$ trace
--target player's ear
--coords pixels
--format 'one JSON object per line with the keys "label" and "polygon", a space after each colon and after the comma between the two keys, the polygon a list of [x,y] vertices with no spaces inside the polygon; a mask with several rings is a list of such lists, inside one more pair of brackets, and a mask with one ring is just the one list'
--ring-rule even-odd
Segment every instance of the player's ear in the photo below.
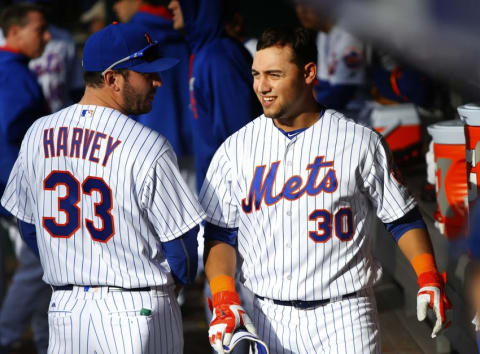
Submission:
{"label": "player's ear", "polygon": [[120,83],[119,81],[124,78],[123,77],[122,75],[112,70],[108,70],[104,75],[104,82],[105,86],[111,89],[116,92],[120,92]]}
{"label": "player's ear", "polygon": [[315,81],[317,73],[317,67],[315,63],[313,62],[308,62],[304,67],[304,75],[305,83],[307,84],[311,84]]}
{"label": "player's ear", "polygon": [[9,27],[8,32],[5,36],[5,38],[9,37],[13,37],[17,36],[17,35],[20,31],[21,30],[21,26],[15,24]]}

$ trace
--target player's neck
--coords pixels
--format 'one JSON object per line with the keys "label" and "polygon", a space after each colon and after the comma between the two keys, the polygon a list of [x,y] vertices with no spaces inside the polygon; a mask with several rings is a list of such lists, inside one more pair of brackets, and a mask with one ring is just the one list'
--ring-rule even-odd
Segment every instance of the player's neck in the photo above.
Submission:
{"label": "player's neck", "polygon": [[78,103],[82,105],[94,105],[104,107],[112,108],[122,113],[127,115],[127,113],[123,111],[122,106],[115,101],[111,96],[106,94],[100,89],[93,88],[87,86],[84,95]]}
{"label": "player's neck", "polygon": [[276,126],[287,132],[304,128],[308,128],[317,122],[320,116],[322,111],[322,107],[315,101],[308,105],[304,107],[303,111],[293,117],[276,119],[273,120],[275,125]]}

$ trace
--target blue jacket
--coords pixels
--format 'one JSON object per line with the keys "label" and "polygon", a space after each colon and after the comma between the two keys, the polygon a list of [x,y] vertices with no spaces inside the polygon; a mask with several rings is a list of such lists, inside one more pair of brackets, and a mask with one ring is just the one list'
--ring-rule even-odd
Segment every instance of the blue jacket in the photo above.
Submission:
{"label": "blue jacket", "polygon": [[[28,67],[28,58],[20,54],[10,51],[3,46],[0,50],[0,154],[0,195],[2,195],[6,186],[10,172],[16,160],[24,134],[36,119],[49,113],[48,105],[44,98],[42,91],[35,75]],[[0,207],[0,215],[11,215],[2,207]]]}
{"label": "blue jacket", "polygon": [[190,104],[194,114],[192,128],[197,187],[200,190],[211,160],[215,152],[225,139],[261,113],[261,107],[253,91],[253,79],[251,73],[252,57],[242,44],[224,33],[224,25],[222,21],[223,9],[222,0],[180,0],[185,23],[186,37],[191,49]]}
{"label": "blue jacket", "polygon": [[164,56],[177,58],[182,61],[170,70],[161,73],[162,85],[157,91],[153,104],[152,110],[148,113],[137,117],[138,121],[165,136],[172,145],[177,156],[191,154],[191,117],[192,113],[188,106],[189,98],[188,84],[189,52],[187,44],[181,34],[172,28],[172,21],[168,18],[161,15],[161,11],[149,11],[153,9],[169,11],[164,7],[152,7],[142,6],[138,12],[132,17],[131,22],[140,24],[149,29],[151,38],[160,42],[160,47]]}

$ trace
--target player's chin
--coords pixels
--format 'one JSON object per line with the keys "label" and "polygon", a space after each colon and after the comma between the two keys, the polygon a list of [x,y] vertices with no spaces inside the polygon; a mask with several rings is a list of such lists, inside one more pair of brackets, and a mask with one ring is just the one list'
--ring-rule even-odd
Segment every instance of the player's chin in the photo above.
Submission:
{"label": "player's chin", "polygon": [[145,102],[141,105],[139,105],[134,109],[130,112],[130,114],[137,115],[145,114],[151,111],[152,109],[152,102]]}
{"label": "player's chin", "polygon": [[43,48],[40,48],[34,52],[29,56],[31,58],[29,59],[34,59],[38,58],[43,54],[44,50],[45,47],[41,47]]}
{"label": "player's chin", "polygon": [[152,110],[152,106],[153,106],[152,102],[149,103],[144,105],[141,109],[142,113],[140,114],[144,114],[150,112]]}
{"label": "player's chin", "polygon": [[279,118],[279,116],[278,112],[274,111],[270,109],[265,109],[265,107],[263,107],[263,112],[264,116],[268,118],[275,119]]}

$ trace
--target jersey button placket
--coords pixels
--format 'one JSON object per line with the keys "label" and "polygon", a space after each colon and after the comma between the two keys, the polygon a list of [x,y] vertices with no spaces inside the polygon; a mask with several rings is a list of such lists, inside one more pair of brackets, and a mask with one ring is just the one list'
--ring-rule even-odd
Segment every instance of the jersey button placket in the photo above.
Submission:
{"label": "jersey button placket", "polygon": [[[292,276],[290,272],[292,271],[292,263],[293,259],[292,256],[291,241],[294,223],[292,219],[292,202],[288,200],[284,199],[285,213],[285,223],[288,224],[286,237],[287,235],[285,246],[283,251],[285,256],[285,270],[284,279],[289,282],[292,280]],[[284,156],[284,172],[285,170],[283,183],[284,183],[295,174],[293,167],[294,150],[295,136],[288,144],[285,151]]]}
{"label": "jersey button placket", "polygon": [[[294,175],[293,168],[293,163],[292,161],[293,157],[294,137],[288,144],[285,151],[284,158],[285,163],[284,165],[285,177],[284,182],[286,182],[290,177]],[[291,209],[292,207],[292,203],[288,202],[286,204],[285,202],[286,208],[286,214],[288,218],[289,221],[291,219],[292,213]]]}

